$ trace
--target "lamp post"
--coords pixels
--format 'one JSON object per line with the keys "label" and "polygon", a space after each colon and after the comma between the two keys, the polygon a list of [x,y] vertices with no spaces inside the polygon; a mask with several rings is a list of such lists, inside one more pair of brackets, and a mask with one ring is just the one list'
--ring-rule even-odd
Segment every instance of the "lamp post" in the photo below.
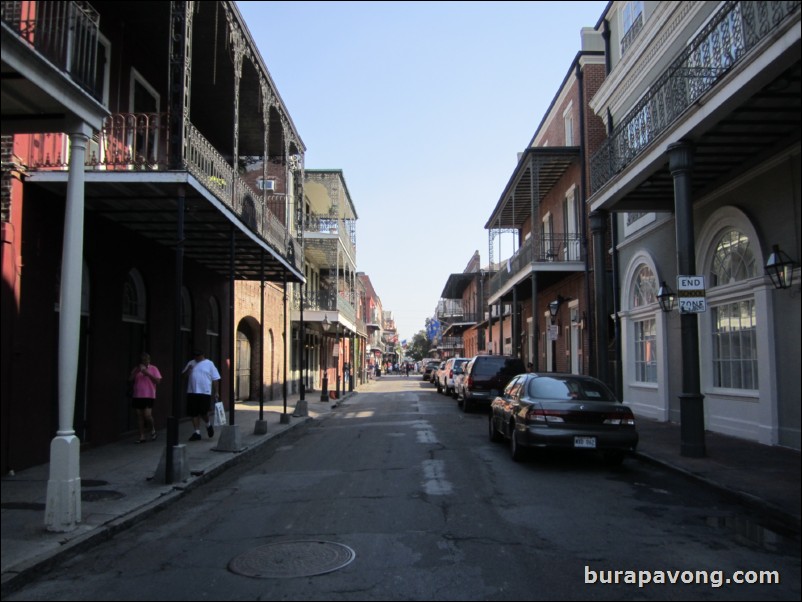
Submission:
{"label": "lamp post", "polygon": [[335,399],[340,400],[340,375],[339,371],[340,357],[341,356],[340,349],[340,326],[339,321],[336,325],[336,345],[337,355],[335,363],[335,372],[336,382]]}
{"label": "lamp post", "polygon": [[328,356],[326,347],[327,347],[326,337],[331,325],[326,316],[324,316],[324,320],[321,324],[323,332],[323,336],[322,340],[323,344],[323,367],[322,388],[320,401],[324,402],[327,401],[328,395]]}

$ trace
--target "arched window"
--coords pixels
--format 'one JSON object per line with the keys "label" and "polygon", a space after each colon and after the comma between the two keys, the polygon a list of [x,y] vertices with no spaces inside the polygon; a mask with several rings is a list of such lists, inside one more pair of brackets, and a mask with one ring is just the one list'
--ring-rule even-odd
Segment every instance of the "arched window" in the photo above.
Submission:
{"label": "arched window", "polygon": [[[657,367],[656,320],[653,314],[639,317],[633,320],[634,350],[634,381],[639,382],[657,383]],[[647,264],[642,264],[637,268],[631,287],[632,294],[631,303],[632,309],[644,308],[656,303],[657,285],[653,270]]]}
{"label": "arched window", "polygon": [[[713,379],[713,387],[754,390],[758,388],[757,315],[754,298],[750,296],[746,298],[716,303],[711,307],[711,320]],[[735,228],[729,228],[717,237],[709,271],[711,287],[731,285],[751,279],[759,275],[749,236]]]}
{"label": "arched window", "polygon": [[720,236],[715,249],[710,270],[710,286],[714,287],[741,281],[757,276],[756,261],[750,243],[750,239],[743,233],[735,229],[729,229]]}
{"label": "arched window", "polygon": [[129,322],[143,324],[146,322],[146,293],[143,278],[137,269],[131,269],[128,274],[125,282],[123,286],[122,313],[122,318],[124,322]]}
{"label": "arched window", "polygon": [[643,263],[638,269],[633,282],[632,291],[632,308],[637,308],[646,306],[656,302],[657,286],[655,276],[651,268]]}

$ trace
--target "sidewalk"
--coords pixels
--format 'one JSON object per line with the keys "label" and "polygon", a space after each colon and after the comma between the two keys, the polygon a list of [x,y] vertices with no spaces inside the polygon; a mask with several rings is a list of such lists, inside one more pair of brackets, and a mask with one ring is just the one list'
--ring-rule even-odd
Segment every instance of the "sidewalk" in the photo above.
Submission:
{"label": "sidewalk", "polygon": [[[181,483],[165,484],[163,478],[154,477],[166,448],[166,430],[159,431],[156,441],[135,445],[136,435],[111,444],[81,452],[82,523],[70,533],[55,533],[45,530],[44,521],[49,465],[36,466],[2,478],[2,596],[18,588],[43,570],[128,528],[216,476],[228,467],[246,458],[265,444],[310,421],[324,417],[334,409],[334,402],[320,402],[320,391],[307,394],[308,417],[292,417],[299,395],[288,396],[287,405],[288,422],[283,424],[284,400],[265,402],[264,419],[267,424],[267,434],[254,434],[254,427],[259,418],[259,402],[236,403],[235,420],[241,435],[241,451],[235,452],[214,450],[220,438],[220,428],[211,439],[202,427],[202,441],[188,442],[192,429],[191,420],[182,420],[179,426],[179,443],[186,445],[190,477]],[[338,403],[344,403],[353,393],[345,393]],[[370,384],[360,389],[369,390]]]}
{"label": "sidewalk", "polygon": [[[44,530],[44,513],[49,465],[38,466],[2,478],[2,595],[13,591],[42,571],[140,521],[247,457],[266,443],[311,420],[323,418],[335,409],[332,403],[319,401],[319,393],[307,394],[309,417],[289,417],[289,424],[282,424],[283,400],[264,405],[267,434],[253,434],[259,413],[258,402],[238,403],[234,414],[242,439],[242,450],[236,453],[214,451],[220,434],[209,440],[204,432],[202,441],[190,443],[191,423],[184,420],[180,426],[179,443],[186,443],[188,461],[192,476],[182,483],[168,485],[153,477],[165,448],[165,431],[159,432],[157,441],[139,445],[133,443],[135,437],[81,453],[82,523],[71,533],[52,533]],[[800,453],[786,448],[772,447],[712,433],[706,433],[707,456],[703,459],[680,457],[680,430],[678,425],[639,419],[640,442],[637,456],[639,460],[660,464],[736,497],[757,508],[771,520],[771,525],[761,525],[784,536],[799,534],[802,503],[800,492]],[[384,376],[360,386],[360,392],[370,392],[377,384],[403,377]],[[287,412],[291,415],[298,399],[298,394],[288,397]],[[345,403],[355,393],[345,393],[337,405]]]}

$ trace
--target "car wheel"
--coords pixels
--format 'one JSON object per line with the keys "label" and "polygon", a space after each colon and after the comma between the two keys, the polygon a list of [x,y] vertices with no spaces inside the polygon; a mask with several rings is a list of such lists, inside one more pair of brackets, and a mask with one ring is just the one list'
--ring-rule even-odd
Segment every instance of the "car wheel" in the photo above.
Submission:
{"label": "car wheel", "polygon": [[492,412],[488,422],[489,424],[489,438],[491,442],[498,442],[502,440],[502,436],[501,435],[494,425],[494,418]]}
{"label": "car wheel", "polygon": [[511,456],[513,461],[518,462],[524,460],[525,454],[525,449],[520,446],[518,442],[518,436],[517,432],[513,426],[513,428],[510,439],[510,446]]}

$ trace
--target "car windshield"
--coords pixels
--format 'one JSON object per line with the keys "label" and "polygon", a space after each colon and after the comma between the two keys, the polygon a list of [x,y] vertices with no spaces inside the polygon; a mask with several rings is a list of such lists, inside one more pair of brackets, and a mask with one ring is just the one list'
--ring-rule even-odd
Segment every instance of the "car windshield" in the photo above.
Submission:
{"label": "car windshield", "polygon": [[618,402],[613,394],[603,383],[587,379],[560,378],[554,377],[539,377],[531,380],[529,387],[529,395],[535,398],[559,401],[567,401],[578,400],[583,401]]}

